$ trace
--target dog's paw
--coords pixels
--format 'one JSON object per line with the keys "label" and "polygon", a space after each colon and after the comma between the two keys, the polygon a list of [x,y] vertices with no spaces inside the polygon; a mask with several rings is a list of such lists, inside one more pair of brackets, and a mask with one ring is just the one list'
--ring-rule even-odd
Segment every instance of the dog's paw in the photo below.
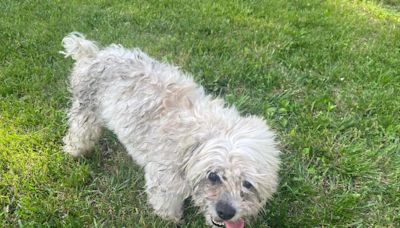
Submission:
{"label": "dog's paw", "polygon": [[64,144],[63,149],[64,152],[69,154],[74,157],[79,157],[82,153],[74,147],[70,145],[65,145]]}

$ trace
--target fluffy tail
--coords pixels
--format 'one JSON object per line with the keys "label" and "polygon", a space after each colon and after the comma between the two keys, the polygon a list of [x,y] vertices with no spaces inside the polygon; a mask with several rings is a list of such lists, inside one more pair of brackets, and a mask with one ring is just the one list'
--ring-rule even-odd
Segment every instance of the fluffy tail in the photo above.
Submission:
{"label": "fluffy tail", "polygon": [[85,39],[84,35],[80,33],[76,32],[73,32],[69,34],[62,40],[62,44],[65,50],[66,51],[60,51],[60,53],[64,54],[66,58],[70,56],[75,60],[79,60],[83,58],[88,58],[96,56],[96,55],[99,50],[98,46],[92,41]]}

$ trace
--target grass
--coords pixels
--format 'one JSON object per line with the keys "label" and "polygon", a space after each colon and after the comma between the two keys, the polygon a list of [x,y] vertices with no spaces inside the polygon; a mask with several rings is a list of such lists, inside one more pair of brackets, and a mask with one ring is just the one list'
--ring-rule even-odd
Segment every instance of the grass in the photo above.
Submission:
{"label": "grass", "polygon": [[[278,0],[262,1],[92,1],[85,3],[78,1],[22,1],[0,0],[0,143],[0,227],[58,226],[75,227],[175,227],[152,214],[143,191],[143,173],[127,156],[112,134],[108,133],[98,145],[92,156],[75,160],[61,152],[61,139],[66,130],[65,111],[69,104],[66,79],[73,63],[59,55],[61,38],[71,31],[80,31],[103,44],[120,43],[127,47],[138,46],[155,57],[178,65],[190,73],[211,93],[224,96],[229,103],[237,105],[241,112],[263,115],[279,135],[283,152],[280,190],[266,206],[266,212],[250,223],[250,227],[313,227],[319,226],[358,227],[400,227],[400,221],[400,96],[400,4],[396,0],[367,1],[327,0],[282,1]],[[183,227],[204,227],[204,220],[189,203]]]}

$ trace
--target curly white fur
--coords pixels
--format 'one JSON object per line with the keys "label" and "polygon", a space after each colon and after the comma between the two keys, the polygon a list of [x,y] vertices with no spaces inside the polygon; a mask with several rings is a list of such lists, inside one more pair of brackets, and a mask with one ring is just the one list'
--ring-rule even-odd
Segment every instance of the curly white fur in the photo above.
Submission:
{"label": "curly white fur", "polygon": [[[71,56],[76,62],[70,78],[73,104],[68,114],[69,122],[69,130],[64,139],[64,151],[76,157],[91,150],[100,136],[103,128],[113,131],[135,161],[144,167],[148,200],[157,214],[164,218],[178,222],[182,215],[182,205],[185,198],[191,196],[194,202],[203,211],[208,223],[212,224],[211,220],[223,222],[229,227],[240,227],[239,221],[257,214],[276,189],[278,180],[277,175],[279,164],[279,152],[274,141],[274,135],[262,119],[254,116],[241,117],[235,107],[227,107],[223,100],[206,95],[202,87],[196,84],[191,76],[168,64],[156,61],[138,49],[128,50],[114,44],[100,51],[94,42],[85,39],[82,34],[74,32],[62,39],[66,57]],[[224,202],[235,210],[234,217],[227,219],[221,218],[216,210],[217,202]],[[219,182],[211,182],[208,178],[210,171],[220,176]],[[251,184],[251,188],[243,187],[244,180]]]}

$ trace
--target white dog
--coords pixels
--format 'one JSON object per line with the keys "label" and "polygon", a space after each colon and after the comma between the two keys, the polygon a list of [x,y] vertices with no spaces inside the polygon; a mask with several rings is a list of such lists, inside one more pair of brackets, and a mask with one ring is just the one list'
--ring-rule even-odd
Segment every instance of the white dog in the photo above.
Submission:
{"label": "white dog", "polygon": [[115,44],[101,50],[94,42],[85,39],[83,35],[75,32],[62,39],[66,57],[71,56],[76,62],[70,80],[73,104],[68,114],[69,131],[64,139],[64,151],[74,156],[78,156],[90,151],[100,136],[103,128],[113,131],[135,161],[144,168],[148,201],[159,216],[177,222],[181,220],[184,200],[190,196],[204,214],[207,223],[211,226],[233,228],[244,227],[245,219],[256,215],[276,190],[278,179],[277,174],[279,167],[279,151],[274,140],[274,134],[262,119],[254,116],[241,117],[235,107],[227,107],[223,100],[206,95],[203,88],[195,83],[191,76],[168,64],[156,61],[138,49],[127,49]]}

